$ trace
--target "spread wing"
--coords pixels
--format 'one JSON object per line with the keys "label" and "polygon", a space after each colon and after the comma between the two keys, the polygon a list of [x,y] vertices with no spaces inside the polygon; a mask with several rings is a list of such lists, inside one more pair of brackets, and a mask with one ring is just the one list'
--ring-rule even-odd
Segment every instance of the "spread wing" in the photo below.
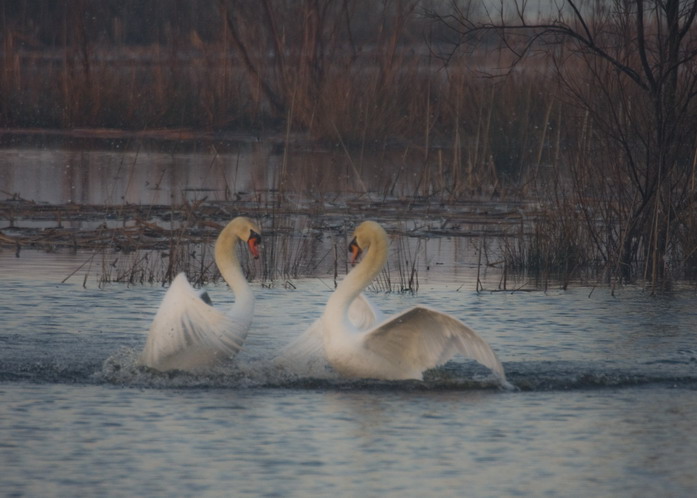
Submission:
{"label": "spread wing", "polygon": [[141,356],[141,363],[157,370],[192,370],[208,367],[239,352],[250,325],[249,320],[243,319],[236,319],[208,304],[201,295],[188,282],[184,274],[180,274],[173,281],[167,292],[150,328],[145,348]]}
{"label": "spread wing", "polygon": [[457,353],[474,360],[491,369],[500,379],[502,384],[506,385],[504,369],[490,346],[476,333],[460,321],[444,313],[422,306],[417,306],[403,312],[378,325],[375,329],[366,334],[364,344],[367,349],[382,357],[396,368],[412,367],[414,372],[421,372],[445,363]]}

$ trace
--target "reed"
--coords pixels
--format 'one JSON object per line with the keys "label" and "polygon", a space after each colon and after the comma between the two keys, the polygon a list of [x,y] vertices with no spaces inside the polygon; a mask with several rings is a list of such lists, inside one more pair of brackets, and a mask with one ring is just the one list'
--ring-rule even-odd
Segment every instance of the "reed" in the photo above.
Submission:
{"label": "reed", "polygon": [[[142,132],[155,129],[213,132],[250,132],[261,138],[272,137],[283,154],[279,168],[259,161],[260,179],[269,171],[276,177],[253,188],[258,203],[241,207],[268,220],[268,253],[260,269],[263,281],[274,282],[308,273],[306,255],[321,246],[325,261],[335,261],[336,244],[318,243],[322,221],[292,215],[309,199],[318,204],[315,213],[333,209],[333,203],[381,208],[396,200],[409,207],[427,203],[432,210],[476,199],[525,199],[539,202],[541,215],[530,218],[523,230],[509,233],[503,252],[507,270],[524,269],[541,275],[561,274],[569,282],[588,266],[604,274],[607,281],[659,280],[663,271],[685,273],[695,269],[695,182],[694,125],[688,112],[664,175],[632,151],[643,142],[647,159],[653,153],[652,122],[636,112],[641,96],[607,76],[600,86],[582,85],[606,74],[573,66],[562,80],[536,58],[520,60],[489,41],[442,63],[437,56],[447,48],[447,37],[422,16],[421,2],[268,2],[220,2],[159,0],[150,6],[158,15],[143,16],[141,7],[126,8],[107,0],[50,6],[38,0],[25,0],[26,9],[4,6],[0,63],[0,125],[7,128],[109,128]],[[156,249],[169,255],[164,275],[152,269],[158,259],[144,254],[120,260],[126,267],[117,271],[108,257],[102,267],[111,277],[135,281],[165,280],[192,259],[194,272],[210,274],[209,261],[196,259],[214,234],[206,232],[206,240],[190,240],[196,222],[179,232],[169,227],[166,247]],[[146,226],[135,224],[92,234],[73,234],[74,243],[102,251],[109,243],[123,251],[153,251],[141,236]],[[394,266],[401,288],[413,289],[418,270],[412,258]],[[342,154],[319,161],[297,151],[309,145]],[[45,248],[64,243],[45,233],[31,242]],[[233,201],[236,179],[224,178],[227,200]],[[515,70],[491,74],[516,62]],[[633,129],[648,139],[629,138]]]}
{"label": "reed", "polygon": [[309,217],[274,212],[270,220],[270,225],[264,226],[263,247],[261,263],[261,285],[271,286],[283,281],[286,285],[294,279],[308,274],[308,269],[315,264],[320,264],[324,258],[320,258],[320,263],[316,261],[317,254],[314,233],[313,235]]}
{"label": "reed", "polygon": [[[468,143],[458,156],[472,158],[468,165],[471,177],[478,167],[489,165],[488,134],[498,132],[491,127],[494,100],[482,84],[462,66],[452,66],[444,79],[420,36],[424,26],[415,2],[356,4],[351,12],[337,3],[320,16],[313,3],[287,2],[265,10],[266,1],[233,9],[227,2],[192,2],[198,6],[191,19],[180,18],[160,27],[179,7],[168,1],[159,2],[163,17],[138,39],[118,34],[134,32],[129,25],[141,22],[122,10],[112,24],[93,14],[110,12],[107,0],[90,1],[90,16],[83,15],[86,3],[51,15],[64,18],[64,27],[51,24],[49,17],[40,21],[41,30],[26,44],[27,26],[37,21],[14,11],[8,12],[0,69],[0,120],[5,127],[73,128],[90,127],[138,130],[160,128],[251,130],[256,133],[302,132],[321,142],[334,143],[340,139],[347,147],[372,151],[397,142],[418,144],[421,156],[427,159],[431,148],[451,143],[454,131],[478,117],[482,134],[470,152]],[[452,105],[454,93],[462,96],[454,119]]]}
{"label": "reed", "polygon": [[391,233],[391,248],[387,263],[368,288],[374,292],[392,293],[393,292],[414,294],[418,292],[419,286],[419,257],[423,251],[420,239],[416,239],[416,248],[412,249],[411,244],[414,240],[401,229],[396,233]]}
{"label": "reed", "polygon": [[505,291],[510,273],[517,272],[535,281],[537,285],[546,288],[552,283],[558,283],[564,290],[575,280],[581,280],[582,275],[586,275],[585,270],[595,269],[595,278],[600,274],[596,271],[602,264],[593,250],[593,240],[586,228],[582,213],[570,200],[563,197],[553,197],[541,203],[541,210],[535,213],[525,213],[521,211],[518,226],[507,230],[501,240],[498,263],[503,265],[502,285]]}

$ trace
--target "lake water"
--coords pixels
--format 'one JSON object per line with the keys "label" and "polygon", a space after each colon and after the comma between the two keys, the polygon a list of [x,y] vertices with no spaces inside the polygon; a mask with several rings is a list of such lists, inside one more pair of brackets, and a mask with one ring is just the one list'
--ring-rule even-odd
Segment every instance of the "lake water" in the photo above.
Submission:
{"label": "lake water", "polygon": [[[310,278],[282,277],[271,286],[253,283],[258,300],[256,318],[244,349],[234,362],[204,375],[157,374],[133,366],[165,289],[161,286],[104,284],[100,274],[140,256],[108,250],[98,252],[41,246],[53,252],[8,247],[0,249],[0,483],[3,496],[477,496],[693,496],[697,488],[697,339],[697,294],[690,288],[652,297],[637,288],[576,288],[543,292],[475,292],[481,250],[487,263],[501,259],[478,235],[495,237],[524,222],[526,205],[510,200],[441,203],[448,178],[403,152],[352,156],[341,148],[287,153],[274,144],[248,142],[228,149],[212,143],[193,152],[174,143],[153,148],[117,139],[107,147],[78,145],[29,146],[12,140],[0,149],[0,188],[3,196],[4,234],[13,237],[62,225],[77,232],[132,223],[113,217],[114,209],[88,216],[69,206],[173,205],[204,200],[225,215],[254,206],[265,231],[265,248],[295,261]],[[373,299],[387,313],[421,303],[449,312],[477,330],[495,349],[517,391],[501,391],[487,369],[458,358],[427,374],[423,382],[350,381],[309,372],[291,376],[273,365],[273,356],[318,317],[334,286],[333,271],[345,272],[345,232],[367,215],[384,222],[394,237],[390,265],[395,285],[377,285],[375,289],[400,288],[412,268],[418,269],[418,293],[374,293]],[[501,289],[501,274],[481,265],[484,288]],[[230,305],[231,297],[223,284],[208,289],[217,306]],[[281,222],[265,213],[282,201],[286,218]],[[509,275],[508,288],[531,287]],[[278,247],[295,236],[290,252],[284,255]],[[297,252],[314,249],[307,263]],[[67,206],[54,211],[42,212],[41,206]],[[149,221],[166,225],[172,222],[155,217]]]}
{"label": "lake water", "polygon": [[[0,254],[0,482],[3,496],[670,496],[693,496],[697,488],[697,339],[697,297],[691,289],[652,297],[635,288],[620,289],[613,297],[607,289],[576,288],[563,292],[474,292],[474,284],[450,283],[446,273],[422,276],[418,294],[378,293],[372,297],[388,313],[420,302],[450,312],[479,332],[497,353],[517,391],[500,391],[487,370],[459,359],[427,374],[425,382],[348,381],[336,378],[289,377],[270,363],[275,353],[318,316],[334,285],[330,278],[297,279],[290,288],[255,286],[258,313],[243,351],[235,363],[203,376],[151,373],[132,365],[146,338],[146,332],[165,290],[159,286],[96,285],[77,276],[62,283],[89,255],[24,251],[18,259],[12,249]],[[218,285],[208,289],[216,305],[225,306],[232,301],[226,286]]]}
{"label": "lake water", "polygon": [[70,203],[94,205],[151,204],[172,204],[203,199],[210,201],[248,200],[267,196],[268,191],[283,192],[296,206],[348,198],[359,198],[368,203],[388,197],[430,195],[436,190],[451,186],[453,179],[445,177],[442,165],[426,169],[422,152],[415,149],[387,149],[363,154],[351,153],[337,144],[320,147],[285,147],[277,142],[241,141],[232,143],[224,141],[151,143],[135,140],[74,141],[69,138],[48,143],[39,138],[28,146],[26,138],[11,139],[0,135],[0,184],[5,195],[16,195],[25,200],[56,204]]}

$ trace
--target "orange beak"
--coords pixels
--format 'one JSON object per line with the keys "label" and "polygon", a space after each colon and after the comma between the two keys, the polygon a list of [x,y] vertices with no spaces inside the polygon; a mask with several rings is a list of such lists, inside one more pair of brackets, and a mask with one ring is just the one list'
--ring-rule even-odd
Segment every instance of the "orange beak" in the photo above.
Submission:
{"label": "orange beak", "polygon": [[362,250],[358,244],[355,237],[354,237],[350,244],[349,243],[348,249],[352,256],[351,259],[351,264],[354,265],[362,252]]}
{"label": "orange beak", "polygon": [[261,242],[261,236],[253,230],[250,230],[250,236],[247,242],[250,251],[254,259],[258,259],[260,255],[259,246]]}

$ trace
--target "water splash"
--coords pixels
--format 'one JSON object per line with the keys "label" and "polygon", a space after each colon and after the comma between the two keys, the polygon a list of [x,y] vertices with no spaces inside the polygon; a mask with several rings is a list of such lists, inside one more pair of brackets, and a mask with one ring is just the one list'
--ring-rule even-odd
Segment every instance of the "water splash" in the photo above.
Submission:
{"label": "water splash", "polygon": [[[137,364],[138,352],[128,348],[123,348],[105,360],[99,369],[83,381],[119,385],[127,387],[142,387],[166,389],[177,388],[211,388],[244,389],[255,388],[391,390],[501,390],[498,381],[488,370],[473,362],[452,361],[443,366],[426,372],[423,381],[392,381],[342,378],[330,369],[313,364],[289,368],[272,361],[258,361],[230,362],[204,371],[193,373],[180,371],[160,372]],[[659,368],[610,368],[601,364],[562,362],[521,362],[505,364],[509,380],[517,391],[545,391],[591,389],[661,384],[697,386],[697,366],[690,360]],[[80,377],[80,371],[43,370],[36,372],[35,379],[43,377],[45,381],[74,381]]]}

